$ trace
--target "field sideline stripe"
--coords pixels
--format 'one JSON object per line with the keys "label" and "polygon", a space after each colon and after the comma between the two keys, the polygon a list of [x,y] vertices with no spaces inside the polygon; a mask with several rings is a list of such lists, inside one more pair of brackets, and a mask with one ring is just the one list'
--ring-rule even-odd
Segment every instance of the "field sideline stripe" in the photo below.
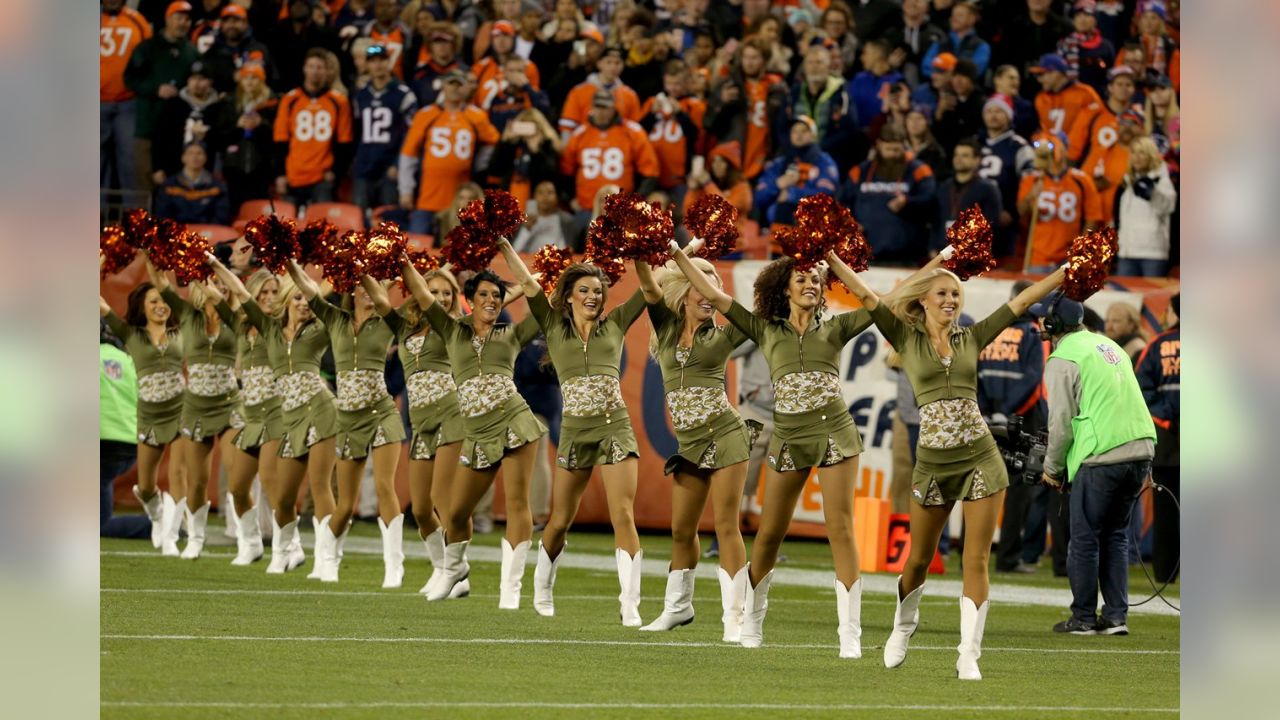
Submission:
{"label": "field sideline stripe", "polygon": [[[733,647],[729,643],[709,642],[598,640],[536,638],[439,638],[417,637],[351,637],[295,636],[273,637],[246,635],[128,634],[101,634],[100,639],[117,640],[168,641],[303,642],[407,643],[436,644],[471,644],[494,645],[508,644],[667,647],[690,648],[720,648]],[[1181,651],[1113,648],[1027,648],[983,647],[986,652],[1025,652],[1032,653],[1057,652],[1087,654],[1150,655],[1178,655]],[[830,649],[834,644],[801,644],[771,643],[767,647],[787,649]],[[955,652],[955,646],[913,646],[911,650]],[[865,645],[865,649],[875,649],[879,646]]]}
{"label": "field sideline stripe", "polygon": [[839,711],[844,710],[968,711],[1080,713],[1084,712],[1129,713],[1137,712],[1169,714],[1181,712],[1179,708],[1038,705],[1034,706],[990,705],[928,705],[922,704],[900,705],[883,703],[873,704],[687,703],[573,703],[522,701],[505,702],[465,701],[413,701],[343,702],[301,702],[279,703],[255,702],[174,702],[120,701],[102,700],[100,705],[112,707],[153,708],[298,709],[407,708],[440,708],[621,709],[685,710],[700,709],[779,710]]}

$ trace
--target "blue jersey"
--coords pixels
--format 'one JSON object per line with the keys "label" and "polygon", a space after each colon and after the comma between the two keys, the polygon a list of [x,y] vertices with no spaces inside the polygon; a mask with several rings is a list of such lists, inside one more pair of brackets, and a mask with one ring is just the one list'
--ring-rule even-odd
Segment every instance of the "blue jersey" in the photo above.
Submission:
{"label": "blue jersey", "polygon": [[995,183],[1000,191],[1002,208],[1016,216],[1017,195],[1022,175],[1031,170],[1033,165],[1033,151],[1025,139],[1008,130],[996,137],[989,137],[984,129],[981,137],[983,144],[981,152],[981,160],[978,175]]}
{"label": "blue jersey", "polygon": [[397,165],[399,152],[409,125],[417,109],[417,98],[407,86],[393,78],[381,91],[376,90],[370,82],[358,90],[353,99],[353,116],[358,130],[356,151],[353,172],[356,177],[373,178],[385,175],[388,168]]}

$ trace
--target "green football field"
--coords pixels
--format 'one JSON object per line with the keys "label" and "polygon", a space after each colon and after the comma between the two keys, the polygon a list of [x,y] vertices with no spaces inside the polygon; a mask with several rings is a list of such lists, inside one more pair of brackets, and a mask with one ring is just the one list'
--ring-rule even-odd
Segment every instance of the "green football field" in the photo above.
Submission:
{"label": "green football field", "polygon": [[[381,591],[382,565],[376,529],[364,523],[353,528],[337,586],[309,580],[311,537],[304,537],[309,563],[286,576],[266,576],[265,561],[244,569],[229,566],[235,549],[214,520],[205,556],[194,562],[162,557],[145,541],[103,540],[101,560],[101,714],[103,718],[533,718],[761,718],[794,717],[1021,718],[1166,717],[1179,712],[1179,619],[1168,611],[1131,613],[1128,637],[1077,637],[1052,634],[1051,625],[1066,617],[1066,582],[1048,575],[995,576],[982,658],[983,682],[960,682],[953,677],[958,637],[958,569],[930,579],[921,608],[921,623],[904,666],[886,671],[879,652],[893,622],[892,576],[868,574],[862,614],[864,658],[839,660],[834,595],[825,542],[788,541],[770,598],[763,649],[749,650],[721,643],[720,604],[713,560],[702,560],[695,592],[696,620],[669,633],[644,633],[620,626],[611,534],[574,532],[556,582],[556,618],[539,618],[531,607],[532,565],[527,569],[520,611],[497,610],[499,533],[477,536],[471,551],[473,595],[465,599],[428,604],[416,591],[425,582],[429,567],[415,530],[406,530],[407,574],[403,589]],[[669,539],[646,534],[642,613],[646,623],[660,612]],[[1150,593],[1139,572],[1131,587],[1136,598]]]}

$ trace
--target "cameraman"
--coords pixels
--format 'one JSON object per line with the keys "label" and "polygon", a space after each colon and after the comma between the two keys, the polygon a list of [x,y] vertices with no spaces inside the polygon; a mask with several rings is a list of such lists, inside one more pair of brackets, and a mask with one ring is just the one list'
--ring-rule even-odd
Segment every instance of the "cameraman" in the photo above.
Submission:
{"label": "cameraman", "polygon": [[[1071,538],[1068,553],[1068,574],[1073,596],[1071,618],[1053,626],[1056,633],[1126,635],[1128,602],[1128,526],[1133,503],[1148,475],[1154,452],[1155,429],[1127,354],[1105,336],[1083,329],[1084,305],[1059,295],[1031,307],[1032,313],[1041,316],[1054,349],[1044,371],[1049,404],[1049,437],[1042,481],[1057,489],[1069,484]],[[1104,601],[1101,620],[1096,615],[1099,583]]]}

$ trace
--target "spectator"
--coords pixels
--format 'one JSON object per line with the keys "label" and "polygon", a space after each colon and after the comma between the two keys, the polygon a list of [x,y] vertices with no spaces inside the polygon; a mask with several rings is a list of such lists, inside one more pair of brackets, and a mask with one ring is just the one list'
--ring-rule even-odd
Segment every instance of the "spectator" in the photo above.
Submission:
{"label": "spectator", "polygon": [[437,245],[442,245],[446,236],[461,223],[457,213],[468,204],[473,201],[484,197],[483,190],[479,185],[473,182],[467,181],[458,186],[457,190],[447,207],[435,214],[434,219],[434,226],[438,236]]}
{"label": "spectator", "polygon": [[510,122],[503,121],[501,142],[495,147],[490,165],[489,182],[491,186],[507,188],[522,202],[528,199],[532,187],[543,181],[559,182],[559,155],[562,147],[558,133],[544,114],[534,107],[528,107],[514,116]]}
{"label": "spectator", "polygon": [[[859,140],[862,136],[857,129],[857,118],[853,116],[843,78],[830,73],[830,52],[819,46],[813,46],[806,53],[804,61],[804,77],[792,86],[786,117],[775,125],[774,132],[781,132],[783,127],[793,128],[792,118],[805,115],[815,121],[818,146],[837,163],[838,167],[845,167],[861,154],[857,150],[865,151],[865,143]],[[776,138],[778,145],[784,145],[786,138]]]}
{"label": "spectator", "polygon": [[247,64],[237,72],[238,84],[234,98],[238,138],[226,149],[223,170],[229,189],[232,208],[237,209],[246,200],[267,197],[273,177],[273,157],[274,153],[273,126],[279,100],[266,84],[266,73],[261,65]]}
{"label": "spectator", "polygon": [[390,66],[391,72],[399,82],[405,78],[403,57],[410,42],[410,31],[406,24],[400,20],[400,0],[377,0],[374,4],[373,19],[364,26],[361,35],[384,47]]}
{"label": "spectator", "polygon": [[931,72],[928,77],[929,82],[920,84],[913,90],[911,98],[912,105],[923,105],[927,107],[930,115],[935,112],[944,94],[954,94],[951,85],[952,76],[958,61],[956,56],[950,53],[941,53],[930,61]]}
{"label": "spectator", "polygon": [[1010,128],[1010,123],[1015,114],[1009,95],[995,94],[988,99],[983,108],[984,132],[978,137],[982,143],[982,158],[979,175],[994,182],[1000,191],[1002,212],[997,223],[993,223],[995,230],[993,253],[996,257],[1006,257],[1013,254],[1019,229],[1019,214],[1017,198],[1021,177],[1033,169],[1033,151],[1025,139]]}
{"label": "spectator", "polygon": [[978,90],[976,69],[970,61],[959,60],[951,79],[951,92],[942,94],[934,114],[934,131],[944,148],[951,148],[959,139],[976,135],[982,126],[982,109],[985,99]]}
{"label": "spectator", "polygon": [[794,53],[791,47],[783,41],[783,30],[790,34],[790,28],[784,25],[780,19],[772,15],[765,15],[748,26],[747,38],[757,38],[769,48],[767,70],[785,77],[790,77],[794,68],[792,61]]}
{"label": "spectator", "polygon": [[153,181],[158,185],[163,184],[167,176],[176,172],[184,165],[182,157],[185,147],[192,142],[200,142],[212,156],[210,165],[217,166],[216,160],[234,137],[236,117],[231,102],[220,97],[214,89],[211,69],[201,60],[192,64],[185,86],[177,94],[162,103],[157,114],[152,144]]}
{"label": "spectator", "polygon": [[681,207],[687,187],[686,180],[702,145],[702,129],[706,112],[706,103],[688,93],[689,70],[685,62],[677,58],[668,61],[663,72],[663,91],[645,101],[641,109],[642,116],[640,124],[648,134],[650,143],[656,153],[659,165],[658,186],[670,195],[677,208]]}
{"label": "spectator", "polygon": [[[890,90],[886,98],[881,112],[877,115],[868,128],[867,132],[870,140],[875,141],[884,127],[894,127],[901,131],[906,133],[906,117],[912,111],[911,94],[911,89],[906,82],[898,82]],[[925,116],[926,124],[931,112],[926,106],[921,105],[918,110]]]}
{"label": "spectator", "polygon": [[1040,120],[1040,127],[1043,132],[1054,134],[1069,132],[1080,114],[1087,109],[1101,104],[1101,100],[1092,87],[1080,83],[1069,77],[1067,64],[1061,56],[1052,54],[1042,56],[1038,64],[1032,68],[1032,73],[1037,75],[1043,90],[1036,96],[1035,104]]}
{"label": "spectator", "polygon": [[640,101],[635,91],[619,80],[624,64],[624,50],[618,46],[607,47],[596,63],[597,71],[588,76],[586,80],[572,89],[566,98],[559,122],[562,135],[566,140],[575,129],[585,123],[590,112],[594,108],[599,91],[603,90],[613,96],[615,113],[624,121],[637,122],[641,115]]}
{"label": "spectator", "polygon": [[935,178],[940,180],[951,175],[951,165],[946,151],[937,141],[930,128],[930,118],[923,107],[917,107],[908,112],[903,124],[903,135],[906,139],[907,148],[913,158],[920,161],[932,169],[936,168]]}
{"label": "spectator", "polygon": [[715,146],[709,153],[706,168],[696,170],[688,176],[689,190],[684,199],[683,216],[693,204],[705,194],[721,195],[738,210],[737,223],[740,231],[744,228],[752,208],[752,194],[750,185],[743,176],[741,169],[741,145],[735,140]]}
{"label": "spectator", "polygon": [[277,23],[271,35],[266,41],[279,74],[278,87],[293,88],[302,85],[304,81],[304,66],[312,51],[317,48],[336,52],[341,49],[337,34],[315,20],[316,0],[287,0],[288,16]]}
{"label": "spectator", "polygon": [[153,186],[151,161],[152,155],[152,142],[157,116],[164,101],[177,96],[179,86],[185,83],[188,71],[197,58],[196,49],[187,39],[190,23],[191,5],[183,0],[176,0],[168,5],[165,11],[164,29],[158,34],[143,40],[133,51],[124,72],[124,81],[128,90],[136,95],[136,113],[134,154],[139,180],[148,192]]}
{"label": "spectator", "polygon": [[[535,66],[547,60],[546,54],[547,46],[540,37],[540,29],[542,24],[543,14],[539,8],[526,6],[520,16],[520,21],[518,25],[514,51],[516,55],[533,62]],[[555,67],[548,64],[544,66]]]}
{"label": "spectator", "polygon": [[274,137],[277,147],[278,167],[283,167],[284,173],[276,178],[276,193],[299,205],[317,202],[333,202],[336,178],[344,176],[349,161],[352,138],[350,104],[346,97],[328,88],[329,73],[323,48],[314,48],[307,53],[303,68],[303,84],[286,94],[280,102],[274,126]]}
{"label": "spectator", "polygon": [[1104,334],[1119,345],[1135,366],[1149,339],[1142,328],[1142,323],[1138,308],[1126,301],[1115,301],[1106,308]]}
{"label": "spectator", "polygon": [[560,208],[557,188],[552,180],[543,180],[535,184],[532,201],[527,209],[527,219],[512,242],[513,247],[520,253],[532,253],[547,245],[564,248],[570,247],[577,234],[574,217]]}
{"label": "spectator", "polygon": [[863,45],[861,60],[864,70],[856,75],[848,84],[847,92],[853,107],[858,127],[863,130],[867,129],[874,118],[882,112],[885,101],[894,85],[904,80],[902,74],[891,68],[889,61],[889,46],[883,40],[871,40]]}
{"label": "spectator", "polygon": [[821,193],[836,194],[839,178],[838,169],[833,159],[817,145],[817,124],[810,116],[800,114],[791,121],[788,142],[781,153],[767,163],[756,184],[753,204],[770,225],[793,224],[796,205],[803,198]]}
{"label": "spectator", "polygon": [[204,54],[203,59],[214,71],[214,84],[219,93],[229,93],[235,89],[239,70],[248,64],[255,64],[263,68],[269,82],[278,82],[275,65],[268,47],[255,38],[245,8],[230,2],[223,7],[220,13],[217,33],[210,48]]}
{"label": "spectator", "polygon": [[522,114],[527,110],[535,110],[544,121],[552,112],[550,102],[547,94],[533,85],[530,76],[526,73],[531,64],[516,54],[509,55],[503,65],[499,91],[491,101],[488,107],[491,122],[501,131],[505,131],[508,122],[516,116]]}
{"label": "spectator", "polygon": [[[1057,52],[1058,42],[1072,32],[1073,27],[1066,18],[1051,10],[1052,0],[1026,0],[1026,11],[1004,26],[995,50],[996,61],[1013,66],[1024,73],[1032,68],[1041,57]],[[1037,85],[1024,75],[1028,82],[1022,83],[1020,95],[1025,98],[1033,98],[1038,91]],[[1007,89],[999,91],[1007,94]]]}
{"label": "spectator", "polygon": [[449,22],[424,20],[431,14],[419,11],[419,33],[410,49],[410,55],[406,57],[406,76],[410,79],[408,83],[418,101],[420,107],[424,108],[435,103],[443,88],[445,76],[454,71],[465,71],[467,66],[458,59],[463,38],[457,26]]}
{"label": "spectator", "polygon": [[920,83],[922,75],[922,64],[925,53],[935,44],[945,40],[946,32],[940,27],[930,23],[928,12],[928,0],[903,0],[901,15],[898,24],[889,29],[884,38],[892,49],[891,56],[899,59],[903,74],[913,86]]}
{"label": "spectator", "polygon": [[1176,178],[1179,171],[1180,141],[1180,111],[1177,97],[1167,76],[1159,76],[1149,81],[1144,109],[1146,134],[1152,137],[1170,165],[1170,170]]}
{"label": "spectator", "polygon": [[[828,37],[836,43],[842,56],[842,66],[846,68],[852,68],[858,56],[858,39],[854,32],[855,26],[853,14],[848,5],[843,2],[837,0],[826,7],[820,18],[819,25]],[[879,35],[872,35],[868,37],[879,37]]]}
{"label": "spectator", "polygon": [[1177,43],[1168,34],[1167,13],[1162,6],[1152,3],[1137,18],[1138,37],[1146,62],[1142,68],[1143,72],[1158,76],[1171,76],[1175,74],[1173,69],[1178,53]]}
{"label": "spectator", "polygon": [[1069,76],[1093,88],[1096,92],[1101,93],[1107,84],[1108,77],[1107,70],[1114,64],[1116,54],[1114,46],[1098,30],[1095,15],[1096,0],[1076,0],[1072,11],[1073,33],[1059,41],[1057,51],[1067,62]]}
{"label": "spectator", "polygon": [[137,119],[137,103],[134,92],[125,84],[125,73],[135,49],[152,35],[152,27],[139,12],[126,6],[124,0],[103,0],[101,6],[100,32],[100,184],[102,188],[118,188],[122,190],[132,190],[139,187],[138,169],[135,163],[135,134]]}
{"label": "spectator", "polygon": [[[403,209],[413,209],[410,216],[410,232],[428,234],[435,233],[434,215],[449,206],[460,186],[471,179],[474,162],[479,145],[491,145],[499,141],[500,135],[483,110],[466,102],[469,73],[456,67],[445,75],[439,101],[418,111],[414,117],[401,150],[398,177],[400,204]],[[416,202],[414,198],[415,182],[418,186]]]}
{"label": "spectator", "polygon": [[[594,93],[586,123],[578,126],[570,135],[560,159],[561,174],[575,178],[572,206],[583,226],[589,218],[588,211],[602,186],[616,185],[620,191],[646,195],[653,190],[660,169],[658,159],[643,129],[636,123],[621,117],[617,105],[618,92],[599,87]],[[615,59],[610,55],[607,60],[612,63]]]}
{"label": "spectator", "polygon": [[[317,49],[323,59],[325,68],[324,81],[325,87],[345,97],[350,97],[350,93],[343,79],[343,67],[336,53],[326,49]],[[353,84],[356,78],[352,75]]]}
{"label": "spectator", "polygon": [[572,26],[574,31],[572,37],[577,34],[578,28],[588,23],[576,0],[556,0],[553,5],[552,18],[542,26],[541,35],[544,40],[550,41],[567,26]]}
{"label": "spectator", "polygon": [[997,227],[1002,208],[999,190],[992,181],[981,178],[977,173],[981,157],[981,146],[976,138],[964,138],[955,145],[952,164],[955,175],[940,182],[937,194],[938,217],[934,227],[934,238],[930,248],[930,254],[938,252],[948,244],[945,232],[955,222],[960,212],[976,205],[992,228]]}
{"label": "spectator", "polygon": [[[383,44],[373,44],[365,51],[365,62],[370,81],[355,93],[352,106],[353,116],[358,118],[360,129],[352,172],[352,200],[362,208],[367,209],[396,204],[398,196],[398,155],[409,125],[417,111],[417,100],[408,87],[393,76],[394,63],[391,50]],[[386,1],[380,0],[379,7]]]}
{"label": "spectator", "polygon": [[886,127],[876,142],[874,158],[855,166],[850,172],[843,189],[844,202],[864,226],[867,240],[878,262],[892,264],[915,264],[923,254],[927,238],[925,230],[928,222],[932,218],[936,192],[936,181],[930,168],[919,160],[907,158],[904,135]]}
{"label": "spectator", "polygon": [[1122,125],[1118,120],[1129,108],[1135,89],[1133,70],[1124,66],[1119,66],[1110,70],[1106,101],[1081,112],[1071,130],[1068,143],[1072,162],[1078,162],[1081,169],[1092,177],[1099,192],[1104,224],[1113,222],[1116,193],[1129,167],[1129,144],[1133,139],[1132,125]]}
{"label": "spectator", "polygon": [[522,0],[493,0],[489,4],[492,10],[489,19],[478,28],[474,35],[474,40],[467,57],[468,62],[473,62],[487,55],[490,49],[494,35],[493,26],[500,22],[507,22],[513,29],[519,25],[522,6]]}
{"label": "spectator", "polygon": [[1039,121],[1034,103],[1020,94],[1021,80],[1018,69],[1012,65],[1002,65],[995,70],[993,82],[995,93],[1005,96],[1013,110],[1011,126],[1014,132],[1024,138],[1034,135],[1039,130]]}
{"label": "spectator", "polygon": [[[340,38],[347,42],[358,36],[362,35],[375,18],[374,0],[346,0],[333,18],[330,24],[337,31]],[[399,8],[394,8],[394,13],[398,16]]]}
{"label": "spectator", "polygon": [[147,516],[112,517],[114,506],[113,481],[135,464],[137,451],[137,378],[133,360],[124,349],[123,343],[110,332],[104,321],[100,321],[100,358],[99,365],[100,397],[100,536],[138,539],[149,538],[151,534],[151,523]]}
{"label": "spectator", "polygon": [[624,67],[620,77],[625,85],[635,90],[639,99],[643,101],[655,96],[663,87],[664,66],[668,55],[669,44],[657,42],[656,20],[646,9],[635,13],[628,23],[624,37],[624,45],[626,52]]}
{"label": "spectator", "polygon": [[942,53],[951,53],[959,59],[971,61],[976,68],[978,77],[985,75],[991,59],[991,47],[976,34],[975,27],[980,18],[980,12],[973,2],[959,2],[952,7],[950,15],[950,31],[947,36],[934,42],[926,53],[923,62],[926,75],[932,73],[931,64],[933,59]]}
{"label": "spectator", "polygon": [[875,38],[883,38],[888,31],[896,25],[898,10],[897,4],[889,0],[854,0],[853,5],[853,26],[859,40],[864,41]]}
{"label": "spectator", "polygon": [[744,176],[751,182],[762,172],[765,164],[772,156],[774,145],[771,124],[780,114],[788,98],[788,92],[781,76],[766,71],[770,49],[760,40],[747,40],[738,47],[736,61],[727,78],[713,88],[705,121],[708,134],[723,141],[735,140],[742,143]]}
{"label": "spectator", "polygon": [[187,144],[181,155],[182,169],[167,178],[159,189],[155,207],[155,214],[181,223],[198,224],[229,225],[231,218],[229,194],[226,185],[215,178],[206,168],[208,154],[203,144],[196,140]]}
{"label": "spectator", "polygon": [[1136,372],[1146,405],[1156,428],[1156,447],[1152,467],[1152,481],[1164,489],[1154,493],[1154,575],[1157,583],[1171,582],[1177,578],[1180,549],[1180,514],[1176,504],[1180,497],[1180,328],[1179,320],[1180,295],[1176,294],[1171,298],[1166,324],[1168,329],[1155,337],[1139,357]]}
{"label": "spectator", "polygon": [[586,27],[575,35],[567,23],[562,23],[551,45],[552,52],[559,56],[562,52],[567,60],[557,66],[548,84],[548,95],[554,107],[563,108],[570,93],[597,71],[598,62],[603,56],[605,47],[603,35],[593,27]]}
{"label": "spectator", "polygon": [[410,0],[401,18],[408,24],[410,18],[417,18],[421,12],[426,11],[432,20],[451,23],[456,26],[462,39],[469,45],[477,35],[478,29],[485,20],[485,9],[482,3],[471,0]]}
{"label": "spectator", "polygon": [[1065,260],[1072,240],[1084,232],[1100,226],[1102,215],[1098,194],[1091,179],[1083,172],[1068,165],[1065,139],[1060,136],[1040,135],[1033,144],[1035,171],[1021,176],[1018,197],[1019,215],[1031,217],[1024,272],[1050,272]]}
{"label": "spectator", "polygon": [[491,29],[493,36],[488,53],[470,69],[478,89],[471,101],[483,109],[489,110],[495,99],[507,87],[505,65],[512,57],[521,60],[520,69],[526,79],[524,85],[536,90],[540,89],[540,76],[537,66],[514,53],[516,27],[508,21],[503,20],[492,24]]}
{"label": "spectator", "polygon": [[1176,207],[1177,192],[1170,178],[1169,171],[1154,141],[1149,138],[1141,138],[1133,142],[1130,152],[1130,165],[1118,192],[1117,212],[1119,248],[1116,273],[1123,276],[1146,277],[1164,277],[1168,271],[1169,260],[1171,217]]}

